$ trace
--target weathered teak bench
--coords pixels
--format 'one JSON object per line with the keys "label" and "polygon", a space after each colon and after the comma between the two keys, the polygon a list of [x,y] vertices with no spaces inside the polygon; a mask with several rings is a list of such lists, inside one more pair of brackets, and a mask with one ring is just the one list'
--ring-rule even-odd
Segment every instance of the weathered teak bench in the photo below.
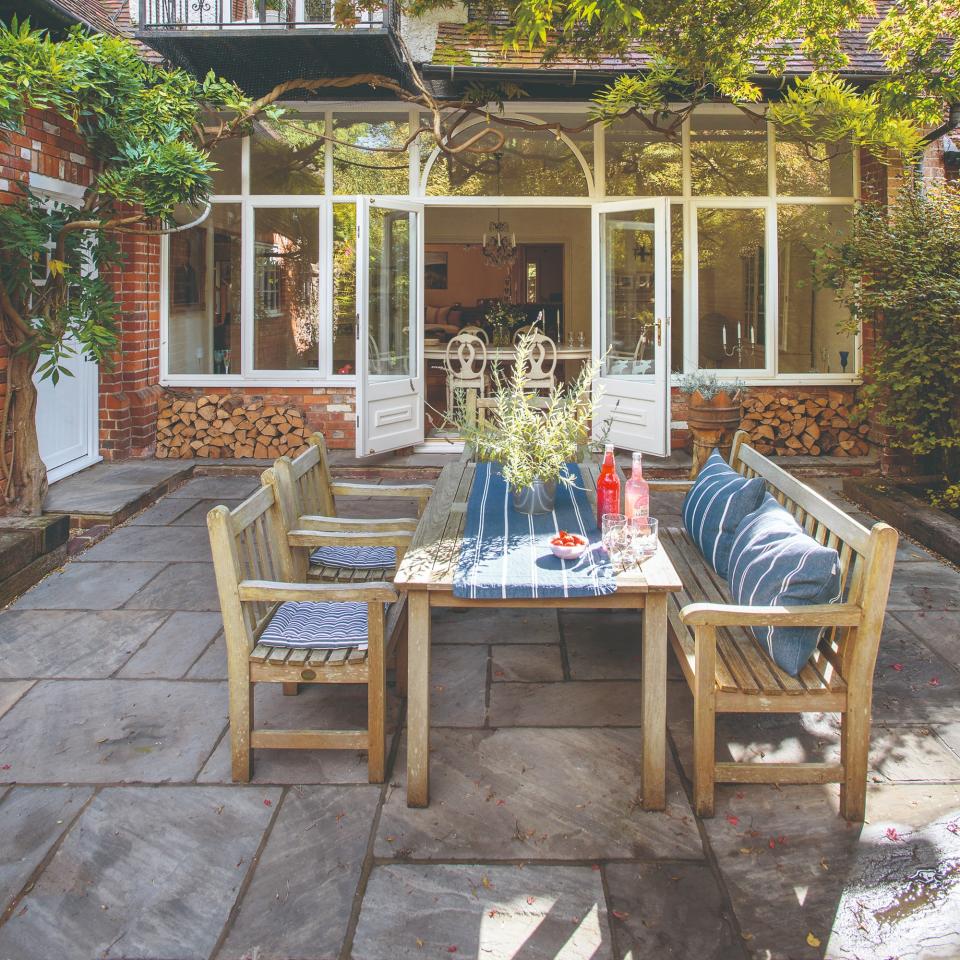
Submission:
{"label": "weathered teak bench", "polygon": [[[762,476],[770,493],[790,512],[810,536],[839,552],[843,590],[841,603],[812,606],[774,607],[733,606],[725,580],[712,570],[682,528],[663,531],[664,544],[683,582],[685,589],[669,598],[669,638],[694,697],[694,796],[696,812],[704,817],[714,814],[714,783],[840,783],[840,810],[846,819],[860,821],[864,818],[873,675],[897,546],[898,532],[881,522],[868,529],[748,445],[743,431],[734,438],[730,466],[745,477]],[[715,714],[720,713],[800,713],[810,710],[841,713],[841,763],[765,763],[717,762],[715,755]],[[776,666],[748,628],[769,625],[826,627],[816,652],[796,678]],[[686,483],[654,484],[654,489],[681,489]]]}
{"label": "weathered teak bench", "polygon": [[[316,432],[308,438],[308,449],[293,460],[283,457],[276,461],[272,470],[264,474],[264,483],[273,480],[278,484],[277,496],[286,528],[291,533],[289,542],[294,548],[298,577],[333,582],[354,582],[392,580],[395,567],[357,568],[310,563],[311,548],[319,546],[394,546],[398,552],[398,563],[409,537],[399,535],[416,530],[417,518],[386,518],[382,519],[344,518],[337,515],[335,496],[417,499],[420,516],[433,490],[433,484],[384,485],[332,481],[324,437]],[[327,534],[321,543],[313,534],[321,532]]]}
{"label": "weathered teak bench", "polygon": [[[368,750],[368,775],[370,782],[382,782],[385,772],[386,659],[399,642],[405,641],[406,611],[391,583],[382,582],[333,584],[299,582],[294,554],[288,546],[286,532],[275,495],[275,485],[268,476],[266,484],[232,511],[223,505],[212,508],[207,518],[228,656],[229,704],[233,780],[242,782],[251,779],[251,748]],[[368,685],[368,724],[366,730],[254,729],[253,684],[261,682],[282,683],[285,693],[296,693],[298,683],[343,683]],[[259,638],[282,601],[362,602],[367,604],[367,649],[357,645],[335,649],[293,649],[261,642]]]}

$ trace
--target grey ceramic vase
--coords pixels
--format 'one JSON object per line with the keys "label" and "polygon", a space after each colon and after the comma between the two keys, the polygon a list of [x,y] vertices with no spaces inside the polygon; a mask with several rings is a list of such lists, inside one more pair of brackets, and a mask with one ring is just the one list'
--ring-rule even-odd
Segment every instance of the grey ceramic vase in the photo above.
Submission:
{"label": "grey ceramic vase", "polygon": [[557,481],[553,480],[546,481],[536,480],[531,485],[518,489],[512,487],[512,497],[514,508],[519,512],[534,515],[548,513],[554,509],[555,502]]}

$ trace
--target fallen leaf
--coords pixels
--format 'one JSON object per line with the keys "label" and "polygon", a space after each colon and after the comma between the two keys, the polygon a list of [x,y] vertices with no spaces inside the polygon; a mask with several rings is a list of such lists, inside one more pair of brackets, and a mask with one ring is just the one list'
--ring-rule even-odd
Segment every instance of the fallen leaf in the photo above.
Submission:
{"label": "fallen leaf", "polygon": [[808,932],[806,939],[808,945],[814,948],[818,948],[821,944],[821,940],[815,936],[812,932]]}
{"label": "fallen leaf", "polygon": [[737,791],[735,795],[736,799],[743,799],[745,795],[742,791]]}
{"label": "fallen leaf", "polygon": [[420,938],[416,938],[415,942],[416,946],[418,949],[422,949],[424,945],[424,941]]}
{"label": "fallen leaf", "polygon": [[622,911],[616,910],[612,910],[611,913],[615,918],[621,921],[625,921],[629,917],[629,913]]}
{"label": "fallen leaf", "polygon": [[902,841],[903,837],[899,834],[895,827],[888,827],[885,832],[885,836],[890,840],[895,842],[898,841]]}
{"label": "fallen leaf", "polygon": [[746,941],[752,940],[754,935],[751,933],[745,931],[741,933],[741,938]]}
{"label": "fallen leaf", "polygon": [[940,681],[939,677],[935,676],[929,680],[929,685],[934,687],[941,685],[941,681]]}
{"label": "fallen leaf", "polygon": [[776,845],[776,841],[771,837],[768,842],[768,844],[769,848],[774,849],[775,849]]}
{"label": "fallen leaf", "polygon": [[272,806],[272,800],[268,798],[263,799],[263,804],[268,807]]}
{"label": "fallen leaf", "polygon": [[826,858],[821,858],[820,863],[821,868],[826,871],[830,869],[829,864]]}
{"label": "fallen leaf", "polygon": [[454,945],[452,945],[447,947],[447,952],[451,954],[459,952],[458,951],[458,947]]}
{"label": "fallen leaf", "polygon": [[526,896],[526,901],[528,905],[532,905],[535,901],[536,898],[533,896]]}
{"label": "fallen leaf", "polygon": [[960,825],[956,822],[951,822],[946,828],[949,833],[956,834],[960,831]]}
{"label": "fallen leaf", "polygon": [[901,663],[894,663],[889,666],[896,672],[900,672],[904,669],[904,665]]}
{"label": "fallen leaf", "polygon": [[488,876],[484,874],[481,879],[482,886],[486,889],[489,889],[493,886]]}
{"label": "fallen leaf", "polygon": [[731,825],[735,826],[739,824],[739,817],[731,814],[728,814],[726,818]]}
{"label": "fallen leaf", "polygon": [[739,852],[744,855],[748,855],[752,852],[752,848],[748,847],[740,847]]}
{"label": "fallen leaf", "polygon": [[11,765],[8,763],[4,763],[6,764],[0,765],[0,770],[4,770],[5,771],[11,769]]}

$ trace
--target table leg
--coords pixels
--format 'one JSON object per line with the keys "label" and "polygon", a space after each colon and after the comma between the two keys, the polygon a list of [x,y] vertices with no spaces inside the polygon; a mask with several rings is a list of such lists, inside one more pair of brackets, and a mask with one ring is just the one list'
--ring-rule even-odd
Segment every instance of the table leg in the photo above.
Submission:
{"label": "table leg", "polygon": [[666,594],[651,593],[647,595],[643,612],[642,691],[642,730],[643,746],[642,769],[642,792],[643,808],[649,810],[665,810],[666,716],[667,604]]}
{"label": "table leg", "polygon": [[407,805],[411,807],[426,807],[429,803],[429,720],[430,698],[429,680],[430,672],[430,613],[429,592],[425,590],[413,590],[408,593],[408,651],[407,732]]}

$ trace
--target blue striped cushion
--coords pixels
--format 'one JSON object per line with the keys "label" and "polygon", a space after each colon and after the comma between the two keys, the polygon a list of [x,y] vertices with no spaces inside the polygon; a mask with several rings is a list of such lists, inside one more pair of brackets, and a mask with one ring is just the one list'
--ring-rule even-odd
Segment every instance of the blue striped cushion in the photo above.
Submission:
{"label": "blue striped cushion", "polygon": [[759,507],[765,491],[764,481],[758,477],[748,480],[732,469],[715,449],[704,465],[684,501],[682,515],[684,524],[693,542],[717,573],[726,578],[728,571],[730,550],[737,528],[745,516]]}
{"label": "blue striped cushion", "polygon": [[357,569],[368,569],[391,568],[396,565],[396,549],[392,547],[362,546],[332,547],[328,546],[316,549],[310,556],[310,563],[317,565]]}
{"label": "blue striped cushion", "polygon": [[366,649],[368,638],[368,610],[366,602],[296,602],[288,601],[281,604],[260,636],[261,642],[272,646],[319,649],[335,649],[356,646]]}
{"label": "blue striped cushion", "polygon": [[[729,581],[732,599],[736,604],[753,606],[822,604],[839,601],[841,592],[839,557],[836,550],[821,545],[803,531],[792,515],[767,494],[759,508],[744,519],[738,530],[731,550]],[[793,676],[797,675],[816,648],[823,627],[753,627],[753,633],[779,667]]]}

